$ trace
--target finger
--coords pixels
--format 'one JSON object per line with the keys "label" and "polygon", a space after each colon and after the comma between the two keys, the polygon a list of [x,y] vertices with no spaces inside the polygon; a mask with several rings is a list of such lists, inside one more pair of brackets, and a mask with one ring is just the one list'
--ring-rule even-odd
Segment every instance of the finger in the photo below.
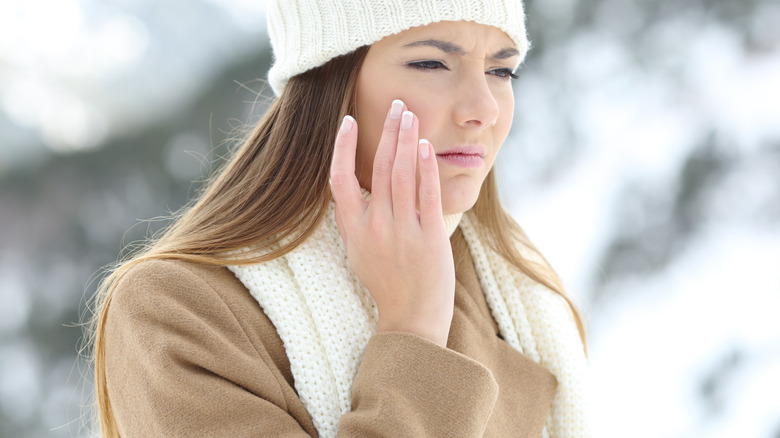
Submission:
{"label": "finger", "polygon": [[402,114],[395,160],[392,171],[392,187],[393,213],[395,218],[411,219],[416,217],[416,180],[418,133],[418,120],[411,111],[406,111]]}
{"label": "finger", "polygon": [[338,205],[337,203],[334,210],[334,214],[338,230],[343,242],[345,249],[347,246],[347,237]]}
{"label": "finger", "polygon": [[357,143],[357,124],[352,116],[346,115],[343,120],[335,141],[333,159],[331,164],[330,179],[331,188],[336,204],[340,206],[345,219],[350,222],[352,217],[356,217],[365,210],[366,203],[361,195],[360,188],[355,172],[355,166]]}
{"label": "finger", "polygon": [[431,144],[426,140],[419,140],[420,176],[419,201],[420,215],[420,223],[423,230],[433,230],[444,225],[439,174],[436,156]]}
{"label": "finger", "polygon": [[395,159],[399,128],[402,114],[405,109],[405,105],[403,101],[396,99],[392,103],[385,120],[381,137],[374,159],[373,165],[372,184],[372,200],[372,204],[382,209],[386,209],[387,213],[392,214],[391,191],[391,181],[392,171]]}

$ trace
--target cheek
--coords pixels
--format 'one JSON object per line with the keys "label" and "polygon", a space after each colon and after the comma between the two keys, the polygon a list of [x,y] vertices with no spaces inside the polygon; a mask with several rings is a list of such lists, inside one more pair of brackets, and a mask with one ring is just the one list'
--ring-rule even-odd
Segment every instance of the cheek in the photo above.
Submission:
{"label": "cheek", "polygon": [[448,104],[443,97],[436,95],[425,89],[420,89],[409,93],[409,97],[405,101],[410,110],[413,111],[418,118],[419,124],[419,138],[424,138],[432,142],[437,140],[436,135],[440,135],[445,122],[443,119],[444,113],[442,109]]}
{"label": "cheek", "polygon": [[[368,177],[370,178],[371,165],[377,148],[382,129],[385,116],[383,96],[379,95],[375,90],[381,90],[376,80],[376,76],[369,71],[361,71],[358,77],[356,95],[355,117],[358,125],[357,166],[357,172],[361,182],[365,182],[360,174],[365,172],[368,167]],[[387,102],[388,107],[392,99]]]}
{"label": "cheek", "polygon": [[370,65],[358,74],[355,116],[359,126],[358,143],[358,161],[372,163],[392,101],[396,99],[402,100],[410,111],[414,112],[419,119],[421,136],[426,132],[425,126],[430,125],[435,101],[430,92],[426,93],[425,89],[406,83],[396,75],[388,73],[391,69],[380,69]]}
{"label": "cheek", "polygon": [[514,94],[510,91],[508,95],[502,96],[497,99],[500,111],[494,131],[499,148],[503,144],[509,132],[513,122],[514,102]]}

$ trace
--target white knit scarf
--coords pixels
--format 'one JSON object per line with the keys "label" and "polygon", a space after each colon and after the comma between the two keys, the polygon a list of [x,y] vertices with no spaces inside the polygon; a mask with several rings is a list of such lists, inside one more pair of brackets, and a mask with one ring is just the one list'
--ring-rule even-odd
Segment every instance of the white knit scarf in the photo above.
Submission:
{"label": "white knit scarf", "polygon": [[[258,302],[275,327],[284,344],[298,394],[321,438],[336,436],[340,417],[351,410],[350,390],[366,346],[375,330],[378,316],[374,300],[351,269],[335,222],[332,202],[322,226],[301,245],[284,256],[265,263],[229,267]],[[477,228],[478,222],[471,212],[467,212],[458,223],[469,246],[479,281],[488,305],[504,339],[513,347],[554,374],[558,383],[542,437],[562,438],[591,436],[586,412],[585,381],[586,363],[581,342],[570,309],[561,297],[518,271],[481,241]],[[526,248],[522,256],[535,260],[540,260]],[[452,232],[458,224],[450,218]]]}

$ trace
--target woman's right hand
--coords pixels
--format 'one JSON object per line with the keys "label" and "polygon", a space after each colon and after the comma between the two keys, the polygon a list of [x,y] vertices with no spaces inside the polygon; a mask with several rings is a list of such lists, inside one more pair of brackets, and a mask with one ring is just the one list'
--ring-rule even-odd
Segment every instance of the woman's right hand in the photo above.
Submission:
{"label": "woman's right hand", "polygon": [[[336,207],[336,219],[351,266],[376,301],[379,315],[378,331],[399,331],[417,334],[442,346],[446,345],[453,314],[455,279],[452,251],[442,212],[441,193],[436,156],[430,142],[418,139],[419,121],[400,100],[395,100],[388,113],[373,164],[371,199],[367,201],[362,197],[355,171],[358,133],[356,120],[346,115],[337,136],[331,168],[331,187]],[[419,198],[416,179],[418,159],[420,175]]]}

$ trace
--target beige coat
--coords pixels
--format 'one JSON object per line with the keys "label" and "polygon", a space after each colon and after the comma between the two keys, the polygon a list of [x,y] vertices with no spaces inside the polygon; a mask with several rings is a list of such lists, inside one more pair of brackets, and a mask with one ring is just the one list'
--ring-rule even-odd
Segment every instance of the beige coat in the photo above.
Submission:
{"label": "beige coat", "polygon": [[[227,268],[176,261],[153,261],[137,265],[122,279],[110,303],[106,331],[106,376],[111,406],[122,437],[317,437],[311,418],[298,398],[284,347],[272,323],[239,280]],[[401,333],[376,333],[369,342],[352,388],[352,411],[340,418],[339,437],[540,437],[557,384],[553,375],[502,341],[481,290],[466,244],[459,230],[452,237],[456,271],[455,307],[447,348],[443,348],[414,335]]]}

